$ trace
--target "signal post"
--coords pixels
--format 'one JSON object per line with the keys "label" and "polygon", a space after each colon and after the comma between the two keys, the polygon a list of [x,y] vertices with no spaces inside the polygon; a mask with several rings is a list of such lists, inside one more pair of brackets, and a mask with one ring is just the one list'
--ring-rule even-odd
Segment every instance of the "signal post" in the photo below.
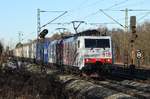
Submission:
{"label": "signal post", "polygon": [[42,73],[46,73],[46,68],[44,62],[45,61],[44,56],[44,49],[45,37],[48,33],[48,31],[49,30],[45,29],[41,32],[40,33],[39,35],[38,35],[42,41],[43,44],[42,45],[43,49],[42,47],[43,51],[42,53],[43,53],[42,57],[43,55],[42,59],[42,63],[41,70]]}
{"label": "signal post", "polygon": [[136,60],[135,55],[135,41],[138,36],[136,33],[136,16],[131,16],[130,19],[130,23],[131,37],[130,43],[131,47],[131,53],[130,51],[131,55],[131,61],[130,68],[135,68],[135,58]]}

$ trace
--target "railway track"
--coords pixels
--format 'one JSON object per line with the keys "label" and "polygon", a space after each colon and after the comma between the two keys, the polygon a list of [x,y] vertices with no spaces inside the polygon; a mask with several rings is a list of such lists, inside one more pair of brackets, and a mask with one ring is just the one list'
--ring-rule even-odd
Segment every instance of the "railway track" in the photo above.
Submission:
{"label": "railway track", "polygon": [[93,83],[97,85],[99,85],[106,88],[119,92],[135,97],[138,99],[150,99],[150,84],[148,83],[144,83],[144,79],[143,81],[142,79],[143,82],[143,83],[142,83],[137,80],[137,81],[131,77],[128,77],[128,75],[123,75],[119,76],[109,75],[106,74],[105,76],[103,73],[102,77],[103,75],[102,79],[93,79],[88,77],[84,77],[78,76],[79,79],[85,80]]}
{"label": "railway track", "polygon": [[125,80],[117,84],[122,85],[123,85],[123,86],[135,89],[141,91],[145,92],[150,93],[150,84],[145,83],[141,83],[133,81],[127,80]]}
{"label": "railway track", "polygon": [[113,80],[107,79],[106,79],[102,81],[95,80],[88,78],[90,79],[84,78],[82,77],[83,80],[86,80],[93,83],[97,85],[99,85],[109,89],[114,90],[118,92],[122,92],[122,93],[130,95],[139,99],[150,99],[150,85],[148,84],[141,83],[129,80],[125,80],[120,82],[120,81]]}
{"label": "railway track", "polygon": [[[132,96],[138,99],[150,99],[150,84],[146,83],[143,83],[136,81],[135,80],[134,76],[131,76],[131,77],[127,74],[123,73],[119,75],[117,74],[119,76],[111,75],[103,75],[104,77],[100,80],[94,79],[86,77],[81,77],[80,75],[76,74],[71,74],[73,75],[77,78],[91,82],[94,84],[99,85],[106,88],[119,92]],[[139,79],[140,78],[138,78],[135,79]],[[143,80],[142,80],[143,82],[145,81]]]}
{"label": "railway track", "polygon": [[145,80],[149,80],[150,78],[150,70],[146,69],[132,68],[128,68],[130,67],[126,68],[122,67],[124,66],[120,66],[114,65],[112,69],[111,75],[117,76],[125,79],[134,79]]}
{"label": "railway track", "polygon": [[111,83],[113,82],[106,81],[100,82],[101,81],[97,82],[93,82],[99,85],[103,86],[107,88],[115,90],[119,92],[120,92],[133,96],[137,98],[145,99],[149,99],[150,98],[150,94],[146,92],[137,90],[138,89],[128,87],[120,84],[119,85],[117,81],[117,83],[115,82]]}

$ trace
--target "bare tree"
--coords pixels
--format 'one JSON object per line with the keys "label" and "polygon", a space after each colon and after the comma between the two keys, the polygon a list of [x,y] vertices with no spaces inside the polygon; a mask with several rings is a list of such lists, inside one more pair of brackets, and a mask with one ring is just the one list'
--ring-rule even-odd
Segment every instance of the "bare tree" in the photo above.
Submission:
{"label": "bare tree", "polygon": [[63,37],[71,35],[71,33],[69,32],[66,32],[62,33],[56,33],[53,35],[52,35],[51,39],[53,40],[57,40],[62,38]]}
{"label": "bare tree", "polygon": [[51,39],[53,40],[57,40],[61,38],[61,35],[57,33],[53,34],[55,35],[52,35]]}
{"label": "bare tree", "polygon": [[136,49],[138,49],[142,50],[143,54],[142,61],[144,65],[150,65],[150,41],[149,43],[150,37],[150,21],[147,21],[142,24],[137,26],[137,31],[138,37],[136,41]]}
{"label": "bare tree", "polygon": [[[149,66],[150,64],[150,40],[149,42],[150,38],[150,21],[147,21],[142,24],[137,26],[136,30],[136,34],[139,36],[135,39],[135,52],[138,49],[142,50],[142,65],[144,65]],[[123,56],[124,58],[124,53],[126,50],[129,56],[130,59],[130,54],[131,48],[130,44],[132,43],[130,43],[131,37],[131,32],[127,33],[126,33],[121,29],[115,28],[111,31],[112,33],[112,39],[115,46],[114,45],[115,49],[114,47],[116,53],[115,54],[116,57],[115,58],[117,62],[122,62],[122,64],[124,60]],[[137,59],[134,60],[137,61]]]}
{"label": "bare tree", "polygon": [[2,54],[3,50],[3,46],[1,42],[0,43],[0,57]]}
{"label": "bare tree", "polygon": [[0,43],[0,68],[3,61],[2,58],[3,60],[2,56],[3,50],[3,46],[1,42]]}

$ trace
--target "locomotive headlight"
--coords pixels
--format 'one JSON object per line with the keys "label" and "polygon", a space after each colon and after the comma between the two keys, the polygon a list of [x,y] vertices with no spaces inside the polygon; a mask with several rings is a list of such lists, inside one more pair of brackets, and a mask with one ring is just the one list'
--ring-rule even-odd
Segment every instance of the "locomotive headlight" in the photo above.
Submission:
{"label": "locomotive headlight", "polygon": [[90,61],[88,60],[90,59],[85,59],[86,62]]}
{"label": "locomotive headlight", "polygon": [[112,59],[106,59],[107,64],[108,63],[112,63]]}
{"label": "locomotive headlight", "polygon": [[96,62],[96,58],[88,58],[83,60],[85,60],[85,63],[95,63]]}
{"label": "locomotive headlight", "polygon": [[108,62],[110,62],[110,59],[107,59]]}

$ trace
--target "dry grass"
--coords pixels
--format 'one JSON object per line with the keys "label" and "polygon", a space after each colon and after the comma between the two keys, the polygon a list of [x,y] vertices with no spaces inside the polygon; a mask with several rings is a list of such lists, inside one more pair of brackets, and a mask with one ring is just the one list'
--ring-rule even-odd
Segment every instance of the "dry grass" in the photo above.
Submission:
{"label": "dry grass", "polygon": [[52,92],[51,83],[50,84],[48,76],[44,76],[40,74],[32,73],[28,71],[23,71],[21,70],[17,71],[13,71],[13,72],[9,70],[2,71],[1,69],[0,74],[0,99],[53,99],[51,93]]}

